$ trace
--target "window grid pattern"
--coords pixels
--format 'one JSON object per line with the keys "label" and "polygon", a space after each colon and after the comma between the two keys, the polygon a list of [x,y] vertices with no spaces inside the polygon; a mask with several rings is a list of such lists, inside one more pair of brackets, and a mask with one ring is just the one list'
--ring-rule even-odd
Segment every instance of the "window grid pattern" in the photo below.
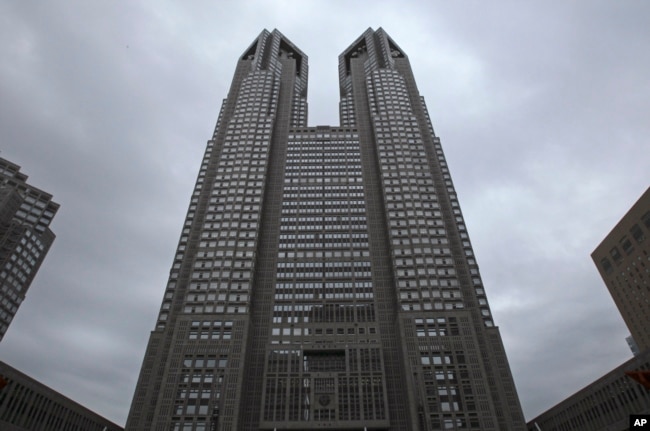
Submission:
{"label": "window grid pattern", "polygon": [[[218,421],[222,430],[227,431],[236,426],[239,399],[238,380],[242,378],[242,368],[237,365],[241,361],[244,331],[241,324],[248,319],[264,190],[273,132],[278,117],[285,114],[278,108],[283,67],[291,64],[292,49],[278,32],[263,32],[255,44],[258,51],[239,62],[233,85],[233,95],[224,101],[212,139],[208,143],[193,193],[162,304],[156,329],[166,335],[167,356],[155,365],[163,370],[165,362],[178,363],[179,356],[189,352],[227,352],[232,366],[228,373],[220,399],[212,399],[214,406],[206,416],[169,419],[177,409],[172,398],[178,384],[174,377],[177,370],[172,365],[168,374],[159,371],[154,379],[165,383],[164,390],[159,391],[160,383],[148,383],[160,394],[155,422],[153,413],[146,414],[132,411],[128,421],[144,429],[165,429],[202,430]],[[302,88],[294,101],[298,103],[291,115],[293,123],[300,125],[306,118],[306,92]],[[301,76],[294,87],[298,89],[306,83],[306,76]],[[205,407],[196,407],[196,412],[204,413]],[[230,320],[212,319],[215,314]],[[135,398],[146,390],[144,383]],[[182,348],[168,349],[171,343]],[[187,323],[187,330],[178,330]],[[189,319],[196,319],[189,325]]]}
{"label": "window grid pattern", "polygon": [[402,310],[406,311],[463,309],[464,302],[456,275],[456,266],[449,247],[448,233],[440,209],[422,140],[417,120],[413,114],[405,82],[401,75],[394,70],[382,69],[372,73],[369,97],[373,102],[371,109],[376,133],[382,179],[386,198],[391,241],[394,252],[394,263]]}
{"label": "window grid pattern", "polygon": [[179,379],[179,384],[176,391],[172,418],[171,429],[175,431],[207,431],[213,414],[218,407],[222,392],[228,360],[226,355],[186,355],[183,361]]}
{"label": "window grid pattern", "polygon": [[271,422],[300,421],[321,422],[375,420],[386,420],[384,384],[379,347],[341,350],[335,353],[310,354],[294,346],[299,345],[304,349],[329,343],[378,343],[378,337],[375,313],[364,196],[361,174],[360,150],[357,135],[351,130],[316,129],[292,130],[289,136],[285,169],[273,312],[265,383],[262,420]]}
{"label": "window grid pattern", "polygon": [[0,157],[0,341],[4,335],[23,300],[31,284],[55,237],[49,226],[59,207],[52,199],[51,195],[26,183],[28,177],[20,172],[20,167]]}
{"label": "window grid pattern", "polygon": [[632,336],[632,345],[642,352],[650,347],[650,282],[650,213],[650,187],[645,192],[592,253],[592,257],[604,281]]}
{"label": "window grid pattern", "polygon": [[[493,326],[492,318],[450,174],[439,141],[435,136],[421,97],[412,100],[413,92],[401,63],[398,69],[380,69],[366,75],[369,109],[376,141],[380,173],[386,208],[386,214],[398,300],[402,312],[417,316],[465,313],[465,309],[481,320],[485,327]],[[489,428],[493,426],[490,420],[479,421],[479,416],[489,415],[490,407],[485,404],[484,385],[478,383],[474,386],[468,384],[462,394],[459,388],[454,388],[454,399],[427,398],[425,419],[421,426],[448,429],[464,429],[482,426]],[[428,342],[436,348],[413,366],[427,376],[430,367],[443,367],[454,375],[469,373],[462,354],[457,361],[453,354],[445,355],[438,343],[445,343],[447,333],[426,329],[426,340],[419,340],[420,348]],[[456,336],[446,340],[455,343],[458,350],[449,353],[465,353],[474,358],[478,352],[471,341]],[[409,357],[413,358],[415,344],[408,339]],[[493,377],[475,372],[474,379],[486,378],[489,382]],[[431,149],[424,144],[428,140],[421,134],[430,133]],[[408,333],[411,319],[405,319]]]}
{"label": "window grid pattern", "polygon": [[[268,155],[271,129],[267,115],[277,98],[279,86],[273,76],[263,71],[255,71],[244,79],[234,112],[220,154],[218,171],[212,184],[207,211],[202,228],[197,257],[193,264],[190,287],[186,295],[183,311],[187,313],[222,313],[245,314],[248,310],[252,272],[252,258],[254,253],[259,222],[265,168]],[[199,183],[202,178],[203,169],[199,175]]]}
{"label": "window grid pattern", "polygon": [[310,342],[309,338],[302,340],[302,336],[314,333],[317,329],[323,331],[322,323],[327,319],[317,319],[316,316],[326,314],[327,306],[334,304],[351,311],[338,313],[345,322],[352,323],[367,318],[367,310],[372,308],[373,297],[367,228],[361,173],[359,146],[356,135],[350,131],[338,133],[329,129],[291,133],[288,144],[282,205],[272,333],[274,344],[289,344],[293,342]]}
{"label": "window grid pattern", "polygon": [[[492,322],[487,302],[481,303],[482,286],[444,156],[413,82],[407,59],[382,30],[368,30],[339,57],[341,80],[341,127],[306,127],[307,58],[277,31],[262,33],[240,58],[228,98],[224,101],[213,137],[209,142],[192,197],[157,324],[151,336],[126,429],[183,431],[281,429],[522,429],[523,423],[496,327],[484,328]],[[206,370],[197,361],[210,359],[227,361],[220,389],[215,393],[217,374]],[[514,398],[499,398],[512,385]]]}
{"label": "window grid pattern", "polygon": [[114,431],[123,430],[119,425],[113,423],[27,376],[3,362],[0,362],[0,373],[6,382],[0,393],[0,423],[7,426],[11,429],[50,431],[71,430],[104,431]]}
{"label": "window grid pattern", "polygon": [[334,350],[304,350],[292,348],[271,350],[268,357],[264,395],[263,421],[274,422],[295,422],[371,421],[386,420],[387,414],[381,353],[378,347],[338,349]]}

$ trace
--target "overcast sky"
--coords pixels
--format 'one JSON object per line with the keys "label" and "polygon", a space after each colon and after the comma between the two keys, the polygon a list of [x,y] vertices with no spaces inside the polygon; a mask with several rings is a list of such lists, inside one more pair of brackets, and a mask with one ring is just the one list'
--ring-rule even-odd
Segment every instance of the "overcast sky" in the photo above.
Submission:
{"label": "overcast sky", "polygon": [[0,347],[0,359],[121,425],[125,422],[148,338],[154,324],[206,141],[212,133],[222,100],[227,95],[237,59],[263,29],[277,28],[309,57],[309,125],[338,125],[337,56],[369,27],[383,27],[409,57],[420,92],[425,97],[436,133],[442,141],[496,321],[501,331],[527,421],[631,357],[625,341],[628,332],[589,255],[650,184],[650,25],[650,3],[645,1],[447,2],[318,1],[284,2],[48,1],[0,1],[0,156],[20,164],[30,183],[51,193],[61,206],[52,226],[57,238]]}

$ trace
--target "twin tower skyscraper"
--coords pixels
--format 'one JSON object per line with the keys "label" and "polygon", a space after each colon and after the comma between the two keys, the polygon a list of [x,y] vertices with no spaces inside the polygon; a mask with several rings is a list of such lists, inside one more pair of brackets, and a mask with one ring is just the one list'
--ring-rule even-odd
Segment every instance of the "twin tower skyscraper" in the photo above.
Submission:
{"label": "twin tower skyscraper", "polygon": [[206,148],[156,324],[149,341],[126,426],[127,430],[219,431],[286,430],[525,430],[525,423],[498,329],[494,323],[440,141],[434,132],[422,97],[418,92],[407,56],[383,30],[369,29],[339,56],[340,126],[307,127],[308,57],[278,31],[263,31],[239,59],[229,93],[222,106],[215,130]]}

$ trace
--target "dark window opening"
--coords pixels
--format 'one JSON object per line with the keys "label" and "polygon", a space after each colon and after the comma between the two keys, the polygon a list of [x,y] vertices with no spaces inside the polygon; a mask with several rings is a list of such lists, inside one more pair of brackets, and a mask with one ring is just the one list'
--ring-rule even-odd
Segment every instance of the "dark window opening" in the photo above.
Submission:
{"label": "dark window opening", "polygon": [[622,256],[617,248],[618,247],[613,247],[610,251],[610,255],[611,255],[615,262],[617,262],[621,260]]}
{"label": "dark window opening", "polygon": [[336,372],[345,371],[346,367],[346,356],[344,350],[332,350],[328,351],[305,351],[303,357],[303,369],[307,372]]}
{"label": "dark window opening", "polygon": [[630,230],[630,232],[632,236],[637,243],[641,243],[645,238],[643,231],[638,224],[634,224]]}

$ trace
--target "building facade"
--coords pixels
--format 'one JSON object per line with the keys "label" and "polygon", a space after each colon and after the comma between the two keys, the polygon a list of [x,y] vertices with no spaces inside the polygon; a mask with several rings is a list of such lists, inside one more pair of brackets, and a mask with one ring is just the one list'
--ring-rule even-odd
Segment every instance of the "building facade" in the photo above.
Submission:
{"label": "building facade", "polygon": [[2,339],[25,296],[28,289],[55,237],[49,226],[60,205],[53,202],[50,194],[27,184],[27,176],[20,172],[20,167],[0,157],[0,340]]}
{"label": "building facade", "polygon": [[640,350],[633,337],[631,335],[627,337],[626,336],[626,341],[628,345],[628,346],[635,357],[641,353]]}
{"label": "building facade", "polygon": [[435,135],[422,97],[418,92],[407,56],[383,30],[369,29],[339,56],[340,126],[307,127],[307,56],[278,31],[263,31],[239,59],[228,97],[223,102],[213,137],[208,142],[155,328],[151,333],[126,426],[128,430],[222,431],[311,429],[388,430],[525,430],[524,420],[498,329],[494,323],[439,138]]}
{"label": "building facade", "polygon": [[540,415],[528,422],[528,431],[628,431],[629,427],[629,415],[650,414],[650,391],[624,373],[628,371],[643,371],[650,372],[650,350],[646,350],[613,370]]}
{"label": "building facade", "polygon": [[30,431],[34,430],[43,431],[120,431],[124,429],[26,375],[5,363],[0,361],[0,428],[4,431]]}
{"label": "building facade", "polygon": [[632,335],[626,339],[634,357],[530,421],[527,428],[531,431],[623,431],[629,429],[629,415],[650,414],[650,391],[624,373],[633,372],[650,373],[650,259],[649,251],[650,223],[650,187],[632,207],[592,253],[592,258]]}
{"label": "building facade", "polygon": [[633,342],[640,353],[650,348],[650,189],[649,187],[592,253],[592,258],[632,336]]}

